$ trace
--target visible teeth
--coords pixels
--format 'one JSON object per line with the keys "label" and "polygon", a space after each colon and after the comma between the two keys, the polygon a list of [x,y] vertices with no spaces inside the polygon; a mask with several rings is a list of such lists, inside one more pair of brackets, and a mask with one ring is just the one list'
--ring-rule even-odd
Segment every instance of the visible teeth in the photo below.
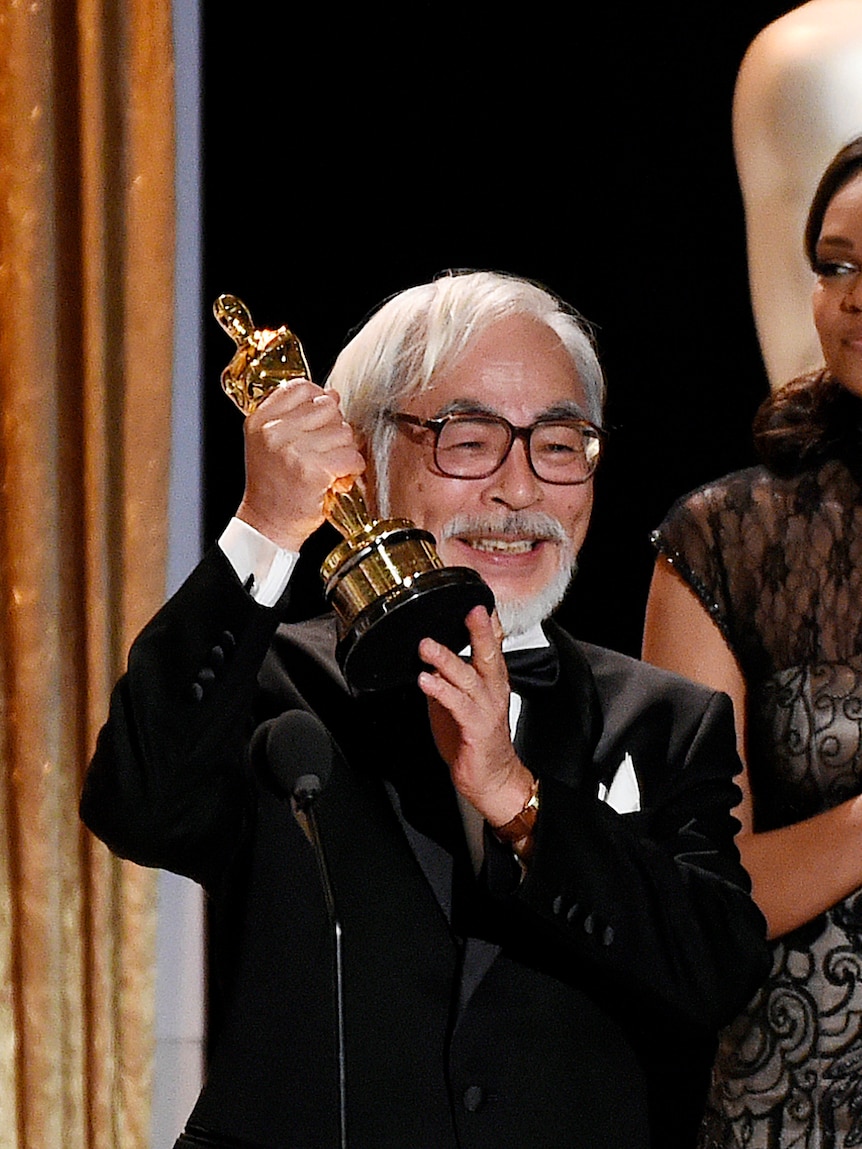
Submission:
{"label": "visible teeth", "polygon": [[528,553],[534,547],[534,540],[525,539],[517,540],[510,540],[495,538],[477,538],[464,540],[474,549],[487,552],[518,554]]}

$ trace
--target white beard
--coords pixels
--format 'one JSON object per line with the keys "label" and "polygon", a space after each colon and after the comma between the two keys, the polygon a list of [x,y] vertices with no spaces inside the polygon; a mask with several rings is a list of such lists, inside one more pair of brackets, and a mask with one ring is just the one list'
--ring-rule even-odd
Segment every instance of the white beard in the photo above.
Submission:
{"label": "white beard", "polygon": [[559,520],[543,512],[520,511],[508,513],[502,520],[494,522],[488,517],[477,515],[458,515],[443,526],[440,541],[459,536],[491,534],[495,536],[510,534],[514,537],[533,537],[557,543],[559,560],[557,571],[545,587],[529,598],[496,599],[496,608],[505,637],[513,637],[524,633],[550,616],[561,602],[576,572],[577,558],[572,541],[567,535]]}
{"label": "white beard", "polygon": [[513,637],[524,633],[550,616],[562,601],[576,571],[576,562],[572,560],[571,564],[561,564],[555,577],[542,591],[527,599],[513,599],[506,601],[496,600],[497,613],[506,637]]}

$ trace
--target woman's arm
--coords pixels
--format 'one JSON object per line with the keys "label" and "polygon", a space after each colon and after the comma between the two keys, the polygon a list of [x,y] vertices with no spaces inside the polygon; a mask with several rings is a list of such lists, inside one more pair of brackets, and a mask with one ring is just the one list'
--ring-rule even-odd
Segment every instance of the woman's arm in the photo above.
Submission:
{"label": "woman's arm", "polygon": [[642,655],[645,660],[727,693],[732,698],[743,774],[737,779],[744,796],[735,813],[742,826],[736,841],[752,882],[752,894],[767,919],[770,937],[777,937],[806,923],[862,885],[862,797],[853,798],[828,811],[783,829],[754,833],[745,748],[745,682],[735,658],[720,631],[690,587],[663,556],[658,557],[647,604]]}

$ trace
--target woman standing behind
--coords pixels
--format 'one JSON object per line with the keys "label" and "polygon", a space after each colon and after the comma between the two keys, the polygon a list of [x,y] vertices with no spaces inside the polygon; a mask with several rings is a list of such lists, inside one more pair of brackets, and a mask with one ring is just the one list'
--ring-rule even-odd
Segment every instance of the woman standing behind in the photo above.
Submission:
{"label": "woman standing behind", "polygon": [[765,400],[754,421],[755,441],[764,463],[702,487],[676,504],[654,536],[658,554],[646,615],[643,658],[725,691],[733,698],[742,762],[739,847],[773,940],[774,962],[770,978],[746,1011],[723,1035],[701,1145],[706,1149],[843,1149],[862,1144],[862,143],[861,137],[840,151],[818,185],[805,229],[805,251],[816,276],[812,307],[826,367],[792,382]]}

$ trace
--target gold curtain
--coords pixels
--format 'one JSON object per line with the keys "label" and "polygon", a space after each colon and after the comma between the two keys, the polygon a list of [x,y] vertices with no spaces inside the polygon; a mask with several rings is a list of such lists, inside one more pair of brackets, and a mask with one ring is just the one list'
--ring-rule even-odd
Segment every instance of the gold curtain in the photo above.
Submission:
{"label": "gold curtain", "polygon": [[77,803],[82,776],[130,641],[164,594],[170,404],[173,241],[173,86],[170,0],[0,0],[0,644],[0,1149],[144,1149],[148,1144],[153,1038],[155,875],[114,859],[78,824]]}

